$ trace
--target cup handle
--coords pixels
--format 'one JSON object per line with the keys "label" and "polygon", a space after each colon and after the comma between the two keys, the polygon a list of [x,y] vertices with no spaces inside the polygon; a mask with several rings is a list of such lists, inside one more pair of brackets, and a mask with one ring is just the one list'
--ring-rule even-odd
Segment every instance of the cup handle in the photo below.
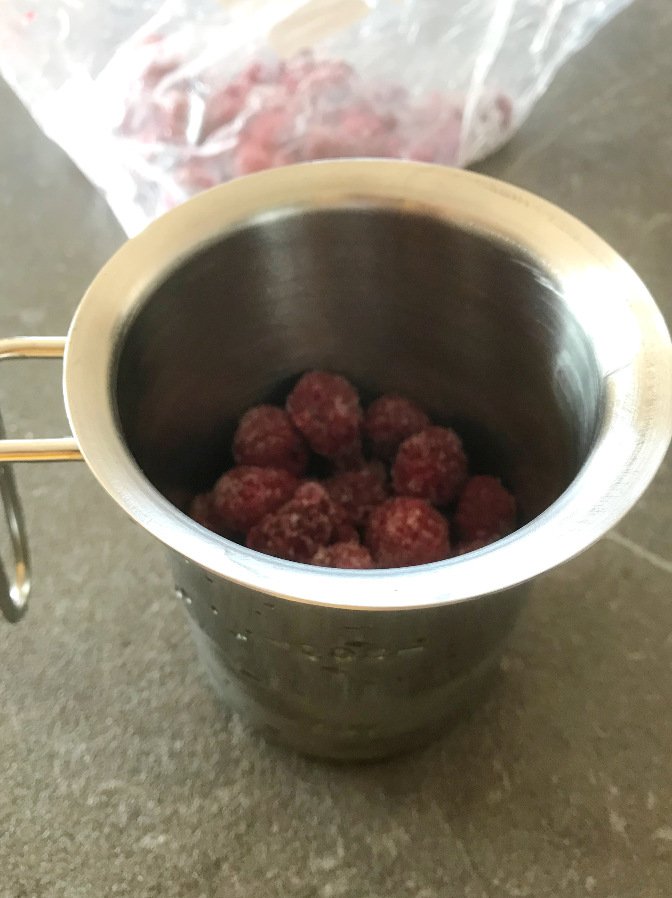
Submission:
{"label": "cup handle", "polygon": [[[72,437],[37,439],[7,439],[3,421],[0,414],[0,494],[9,531],[14,563],[14,575],[11,581],[0,562],[0,609],[9,622],[19,622],[26,612],[31,585],[30,553],[23,512],[11,464],[16,462],[37,461],[69,461],[82,459],[76,440]],[[55,337],[20,337],[0,340],[0,360],[22,358],[63,358],[67,338]]]}

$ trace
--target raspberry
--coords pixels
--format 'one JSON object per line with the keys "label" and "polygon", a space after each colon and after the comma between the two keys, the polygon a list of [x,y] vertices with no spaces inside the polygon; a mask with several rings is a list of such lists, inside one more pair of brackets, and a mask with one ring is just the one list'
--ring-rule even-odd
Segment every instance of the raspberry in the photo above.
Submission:
{"label": "raspberry", "polygon": [[453,556],[455,557],[471,553],[491,544],[493,542],[497,540],[497,536],[489,539],[478,539],[470,541],[465,541],[459,542],[453,551]]}
{"label": "raspberry", "polygon": [[485,541],[491,542],[509,533],[515,528],[516,506],[514,497],[505,489],[497,478],[485,475],[477,475],[468,480],[459,497],[453,523],[461,542]]}
{"label": "raspberry", "polygon": [[193,499],[189,507],[188,512],[189,516],[199,524],[209,530],[226,538],[234,539],[236,534],[218,515],[213,504],[213,496],[212,492],[207,492],[196,495]]}
{"label": "raspberry", "polygon": [[361,453],[361,430],[363,417],[357,392],[346,379],[338,375],[320,371],[312,371],[302,376],[287,399],[286,408],[294,424],[303,435],[316,453],[340,462],[354,462]]}
{"label": "raspberry", "polygon": [[188,510],[188,515],[199,524],[209,530],[215,530],[212,511],[211,498],[211,493],[202,493],[195,496],[190,503]]}
{"label": "raspberry", "polygon": [[269,405],[262,405],[249,409],[241,419],[233,439],[233,454],[237,464],[281,468],[297,476],[304,474],[308,461],[308,450],[302,437],[294,427],[288,415],[283,409]]}
{"label": "raspberry", "polygon": [[366,544],[379,567],[401,567],[427,563],[447,558],[450,553],[448,523],[442,515],[422,499],[400,497],[390,499],[372,511],[366,530]]}
{"label": "raspberry", "polygon": [[290,499],[297,490],[298,480],[286,470],[253,466],[238,466],[225,473],[216,483],[212,491],[212,507],[215,520],[231,531],[244,533],[269,513],[274,511]]}
{"label": "raspberry", "polygon": [[330,546],[319,548],[312,558],[311,563],[318,566],[349,569],[372,569],[374,565],[372,557],[368,550],[356,541],[336,542]]}
{"label": "raspberry", "polygon": [[437,505],[444,505],[451,502],[467,479],[467,461],[461,441],[454,431],[447,428],[432,426],[408,438],[401,444],[394,462],[392,473],[394,488],[398,494],[425,499]]}
{"label": "raspberry", "polygon": [[273,167],[273,156],[272,151],[264,147],[261,147],[251,142],[243,142],[242,138],[240,143],[236,150],[235,159],[235,171],[236,175],[241,176],[255,173]]}
{"label": "raspberry", "polygon": [[333,539],[334,542],[360,542],[359,532],[352,523],[347,512],[344,507],[333,501],[333,522],[334,526]]}
{"label": "raspberry", "polygon": [[206,137],[233,120],[243,109],[247,94],[235,83],[231,83],[226,88],[214,91],[210,97],[206,99],[201,130],[202,137]]}
{"label": "raspberry", "polygon": [[271,150],[283,140],[283,133],[291,129],[291,118],[287,109],[279,106],[275,108],[271,107],[261,108],[252,115],[245,124],[241,132],[241,144],[245,142],[262,148]]}
{"label": "raspberry", "polygon": [[374,454],[385,460],[391,460],[404,440],[429,426],[431,422],[423,410],[407,399],[394,395],[384,395],[372,403],[367,409],[364,426]]}
{"label": "raspberry", "polygon": [[333,500],[344,508],[350,523],[356,526],[361,526],[365,524],[372,509],[383,502],[388,496],[385,467],[379,462],[372,462],[357,470],[344,472],[333,475],[324,482],[325,488]]}
{"label": "raspberry", "polygon": [[332,541],[337,524],[334,504],[322,486],[315,482],[306,482],[299,487],[291,500],[273,513],[266,515],[260,523],[249,531],[247,538],[247,546],[260,552],[294,561],[309,563],[319,548],[327,545]]}

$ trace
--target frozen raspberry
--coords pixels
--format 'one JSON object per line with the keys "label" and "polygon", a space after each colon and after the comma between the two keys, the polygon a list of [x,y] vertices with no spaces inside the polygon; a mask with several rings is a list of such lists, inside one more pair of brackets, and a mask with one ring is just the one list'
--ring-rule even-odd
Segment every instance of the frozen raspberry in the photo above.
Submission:
{"label": "frozen raspberry", "polygon": [[308,50],[303,50],[286,60],[280,78],[280,82],[291,92],[295,91],[302,83],[308,75],[314,71],[316,63],[312,52]]}
{"label": "frozen raspberry", "polygon": [[196,495],[191,502],[188,511],[189,516],[200,525],[213,532],[228,538],[233,538],[236,533],[221,520],[214,509],[211,492],[207,492]]}
{"label": "frozen raspberry", "polygon": [[390,499],[372,511],[366,530],[366,544],[379,567],[401,567],[434,562],[448,557],[450,553],[448,523],[442,515],[422,499],[399,497]]}
{"label": "frozen raspberry", "polygon": [[191,502],[188,509],[188,515],[199,524],[207,529],[214,530],[212,516],[211,493],[203,493],[195,496]]}
{"label": "frozen raspberry", "polygon": [[516,506],[514,497],[505,489],[497,478],[485,475],[478,475],[469,479],[460,494],[454,518],[455,529],[462,542],[485,541],[490,542],[509,533],[515,528]]}
{"label": "frozen raspberry", "polygon": [[352,68],[345,62],[333,59],[316,60],[310,51],[302,51],[286,61],[286,65],[281,77],[281,82],[286,89],[290,96],[297,93],[310,99],[318,98],[331,100],[332,105],[350,93],[349,83],[354,75]]}
{"label": "frozen raspberry", "polygon": [[355,102],[351,105],[341,109],[338,119],[332,127],[332,133],[337,136],[342,148],[342,156],[384,156],[390,154],[396,121],[393,116],[381,114],[375,111],[366,102]]}
{"label": "frozen raspberry", "polygon": [[325,488],[333,500],[343,507],[351,524],[358,526],[364,525],[372,509],[386,500],[388,493],[385,467],[379,462],[372,462],[357,470],[347,471],[333,475],[324,482]]}
{"label": "frozen raspberry", "polygon": [[374,565],[370,552],[356,541],[338,542],[326,547],[319,548],[313,557],[311,563],[318,566],[349,569],[372,569]]}
{"label": "frozen raspberry", "polygon": [[253,466],[238,466],[225,473],[216,483],[212,491],[212,507],[215,519],[228,529],[240,533],[244,533],[269,513],[274,511],[290,499],[297,490],[298,480],[286,470]]}
{"label": "frozen raspberry", "polygon": [[511,100],[508,96],[499,93],[494,99],[494,105],[500,116],[501,125],[504,131],[510,127],[513,114],[513,104]]}
{"label": "frozen raspberry", "polygon": [[247,546],[260,552],[294,561],[309,563],[319,548],[332,542],[335,529],[335,513],[332,501],[321,485],[315,482],[306,482],[299,487],[291,500],[273,513],[266,515],[260,523],[249,531],[247,538]]}
{"label": "frozen raspberry", "polygon": [[320,371],[312,371],[302,376],[287,399],[286,408],[294,424],[307,440],[315,452],[328,458],[346,463],[354,463],[361,454],[361,432],[363,416],[357,392],[346,379],[338,375]]}
{"label": "frozen raspberry", "polygon": [[191,194],[213,187],[221,181],[221,172],[213,160],[191,159],[183,165],[176,165],[174,174],[176,205],[184,199],[184,193]]}
{"label": "frozen raspberry", "polygon": [[404,440],[430,426],[430,420],[423,410],[407,399],[394,395],[384,395],[372,403],[366,411],[364,428],[374,454],[385,460],[391,460]]}
{"label": "frozen raspberry", "polygon": [[278,144],[283,142],[285,135],[291,132],[292,121],[288,109],[277,107],[268,107],[261,109],[249,118],[241,132],[241,139],[265,149],[272,149]]}
{"label": "frozen raspberry", "polygon": [[269,405],[261,405],[248,410],[241,419],[233,439],[233,454],[237,464],[281,468],[297,476],[304,474],[308,461],[308,449],[302,437],[293,425],[288,415],[283,409]]}
{"label": "frozen raspberry", "polygon": [[365,104],[355,103],[351,106],[341,109],[338,123],[339,129],[348,137],[358,140],[364,140],[376,137],[390,130],[394,125],[394,121],[375,112]]}
{"label": "frozen raspberry", "polygon": [[467,461],[461,441],[453,430],[436,426],[432,426],[406,439],[400,446],[392,468],[392,474],[395,491],[400,495],[422,498],[438,505],[448,504],[453,500],[467,478]]}
{"label": "frozen raspberry", "polygon": [[333,526],[334,524],[333,539],[334,542],[360,542],[359,532],[353,524],[347,512],[344,507],[333,501]]}
{"label": "frozen raspberry", "polygon": [[243,142],[241,138],[241,141],[235,152],[235,172],[240,176],[251,174],[273,167],[273,155],[271,150],[267,148],[259,146],[252,142]]}
{"label": "frozen raspberry", "polygon": [[487,539],[479,539],[468,541],[462,541],[457,544],[452,552],[455,557],[471,553],[487,546],[496,541],[499,537],[494,537]]}
{"label": "frozen raspberry", "polygon": [[201,136],[206,137],[233,120],[244,108],[246,93],[237,85],[233,83],[224,89],[214,92],[206,101],[201,130]]}

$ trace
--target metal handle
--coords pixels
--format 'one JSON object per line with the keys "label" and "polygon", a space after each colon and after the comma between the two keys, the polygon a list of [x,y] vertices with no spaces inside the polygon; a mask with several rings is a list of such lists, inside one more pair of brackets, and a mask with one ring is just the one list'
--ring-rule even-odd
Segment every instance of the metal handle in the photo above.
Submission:
{"label": "metal handle", "polygon": [[[29,461],[67,461],[82,459],[76,440],[72,437],[37,439],[6,439],[4,424],[0,414],[0,494],[10,535],[14,561],[14,578],[10,581],[2,564],[0,564],[0,609],[9,622],[18,622],[26,612],[31,587],[30,554],[23,512],[11,463]],[[63,358],[67,339],[59,337],[20,337],[0,340],[0,360],[16,358]]]}

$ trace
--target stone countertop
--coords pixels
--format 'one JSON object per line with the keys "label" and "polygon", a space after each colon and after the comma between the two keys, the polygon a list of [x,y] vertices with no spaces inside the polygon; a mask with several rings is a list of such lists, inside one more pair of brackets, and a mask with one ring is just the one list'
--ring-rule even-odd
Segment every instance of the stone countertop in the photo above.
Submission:
{"label": "stone countertop", "polygon": [[[578,559],[542,579],[509,647],[499,684],[486,704],[429,749],[385,764],[347,767],[313,762],[266,745],[220,709],[198,668],[182,611],[173,599],[161,549],[105,497],[83,465],[23,466],[18,473],[34,554],[35,587],[30,617],[19,627],[0,626],[0,898],[89,898],[93,896],[265,898],[556,898],[669,898],[672,890],[672,470],[669,457],[651,490],[616,531]],[[639,0],[563,70],[521,133],[482,169],[537,192],[576,214],[610,241],[644,277],[670,321],[672,272],[672,11],[667,0]],[[0,148],[0,333],[64,333],[83,288],[123,238],[104,202],[58,150],[41,135],[6,88],[0,91],[3,134]],[[64,431],[58,363],[6,363],[0,378],[0,403],[11,435]]]}

